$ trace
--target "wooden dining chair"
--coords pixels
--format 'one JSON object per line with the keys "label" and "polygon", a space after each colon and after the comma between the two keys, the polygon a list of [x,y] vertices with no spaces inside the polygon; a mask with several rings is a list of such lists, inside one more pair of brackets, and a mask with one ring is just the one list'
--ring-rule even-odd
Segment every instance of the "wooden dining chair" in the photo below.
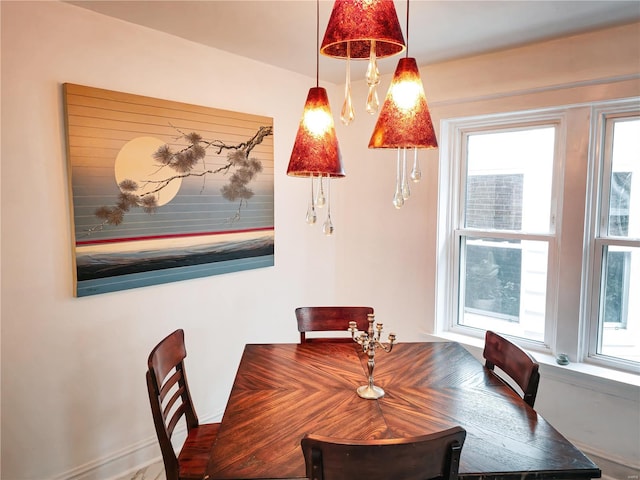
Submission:
{"label": "wooden dining chair", "polygon": [[[495,332],[487,331],[485,337],[485,344],[483,354],[485,360],[485,366],[489,369],[495,372],[495,367],[497,367],[514,381],[522,391],[522,395],[525,402],[533,408],[535,403],[540,378],[539,369],[539,365],[531,355],[520,347]],[[519,394],[521,394],[510,384],[501,377],[501,380]]]}
{"label": "wooden dining chair", "polygon": [[311,337],[307,338],[306,332],[343,332],[347,333],[350,321],[355,321],[358,329],[365,333],[368,329],[368,314],[373,314],[375,310],[371,307],[355,306],[315,306],[313,307],[300,307],[295,310],[298,328],[300,335],[300,343],[323,342],[352,342],[351,337]]}
{"label": "wooden dining chair", "polygon": [[301,441],[306,467],[306,475],[309,480],[351,480],[355,479],[382,480],[396,479],[409,480],[426,480],[436,478],[447,480],[454,480],[458,479],[459,459],[467,432],[461,427],[457,426],[440,432],[408,438],[364,440],[345,440],[316,435],[308,434]]}
{"label": "wooden dining chair", "polygon": [[[183,329],[179,329],[162,340],[151,352],[148,359],[147,386],[154,423],[163,458],[167,480],[202,479],[209,461],[210,452],[218,434],[220,423],[200,424],[195,411],[190,394],[184,366],[186,354]],[[186,420],[187,436],[177,456],[172,443],[172,437],[175,428],[182,418]]]}

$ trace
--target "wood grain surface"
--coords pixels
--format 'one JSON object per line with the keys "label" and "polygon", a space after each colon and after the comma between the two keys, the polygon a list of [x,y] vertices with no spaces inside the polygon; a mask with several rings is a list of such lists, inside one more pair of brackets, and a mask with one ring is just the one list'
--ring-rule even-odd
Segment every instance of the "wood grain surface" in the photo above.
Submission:
{"label": "wood grain surface", "polygon": [[374,374],[375,384],[385,389],[386,395],[378,400],[362,400],[356,393],[356,388],[367,383],[367,359],[356,344],[294,344],[246,345],[213,452],[206,479],[286,479],[305,478],[305,465],[299,440],[308,433],[351,439],[394,438],[427,434],[459,425],[466,429],[467,437],[461,454],[460,479],[577,479],[600,478],[601,470],[458,343],[438,343],[399,343],[390,354],[377,350]]}

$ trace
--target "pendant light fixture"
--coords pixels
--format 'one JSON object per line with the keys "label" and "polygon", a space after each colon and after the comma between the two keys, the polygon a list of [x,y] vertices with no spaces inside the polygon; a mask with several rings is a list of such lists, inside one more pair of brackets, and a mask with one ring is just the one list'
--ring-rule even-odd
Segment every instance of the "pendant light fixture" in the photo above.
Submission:
{"label": "pendant light fixture", "polygon": [[400,59],[395,72],[369,143],[369,148],[397,148],[396,188],[393,203],[396,208],[401,208],[410,195],[410,191],[407,176],[407,149],[413,148],[414,154],[413,167],[410,174],[411,181],[417,182],[422,178],[418,160],[417,149],[422,148],[428,149],[438,147],[437,141],[418,67],[415,58],[408,57],[409,34],[409,0],[407,0],[407,50],[406,57]]}
{"label": "pendant light fixture", "polygon": [[[333,119],[326,90],[319,86],[319,0],[316,0],[316,86],[309,90],[288,166],[286,175],[301,177],[311,177],[311,196],[306,218],[307,224],[316,224],[316,207],[322,207],[325,203],[324,193],[322,183],[323,177],[327,177],[327,217],[323,226],[323,231],[326,235],[330,235],[334,232],[330,211],[330,179],[345,176]],[[314,197],[314,178],[318,176],[318,194]]]}
{"label": "pendant light fixture", "polygon": [[402,52],[405,48],[405,44],[393,1],[389,0],[336,0],[334,4],[320,50],[322,54],[335,58],[346,59],[346,69],[345,98],[341,112],[341,121],[347,126],[355,117],[351,96],[350,73],[350,59],[369,59],[366,77],[369,88],[366,109],[371,115],[378,112],[379,103],[376,89],[380,79],[377,63],[377,59],[388,57]]}

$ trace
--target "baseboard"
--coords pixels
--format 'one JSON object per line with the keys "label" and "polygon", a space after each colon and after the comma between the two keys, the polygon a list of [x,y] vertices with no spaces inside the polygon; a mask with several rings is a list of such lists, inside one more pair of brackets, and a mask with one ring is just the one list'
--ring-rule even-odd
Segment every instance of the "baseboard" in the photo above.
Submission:
{"label": "baseboard", "polygon": [[121,477],[126,471],[142,468],[143,464],[149,464],[158,459],[159,450],[157,438],[153,437],[142,441],[106,456],[81,465],[63,473],[53,478],[52,480],[101,480],[113,478],[114,479]]}
{"label": "baseboard", "polygon": [[[153,436],[103,457],[81,465],[51,478],[51,480],[118,480],[124,478],[130,473],[134,473],[138,470],[144,468],[153,463],[161,461],[160,451],[157,438]],[[201,423],[219,422],[223,412],[199,418]],[[175,436],[186,436],[186,427],[176,428]]]}
{"label": "baseboard", "polygon": [[[129,480],[133,478],[139,478],[135,476],[141,471],[145,470],[152,465],[157,464],[162,465],[162,472],[164,472],[164,467],[162,464],[162,458],[163,457],[159,456],[146,462],[145,463],[129,469],[128,471],[122,472],[113,477],[108,478],[103,480]],[[147,477],[143,475],[143,479]]]}
{"label": "baseboard", "polygon": [[597,464],[598,464],[602,472],[601,480],[638,480],[640,477],[640,470],[631,468],[596,456],[589,456]]}
{"label": "baseboard", "polygon": [[640,480],[640,466],[637,459],[626,459],[601,450],[596,449],[583,444],[575,440],[569,439],[576,446],[595,463],[598,465],[602,472],[602,480]]}

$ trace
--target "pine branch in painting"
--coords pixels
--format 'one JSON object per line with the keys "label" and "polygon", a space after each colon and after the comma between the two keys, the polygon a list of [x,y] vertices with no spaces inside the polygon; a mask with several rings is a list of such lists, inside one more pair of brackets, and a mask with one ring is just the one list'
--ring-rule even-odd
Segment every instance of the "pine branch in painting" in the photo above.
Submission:
{"label": "pine branch in painting", "polygon": [[[227,220],[232,224],[240,220],[242,208],[254,194],[248,185],[263,168],[260,160],[250,157],[251,151],[267,137],[273,134],[273,126],[261,126],[252,138],[235,145],[225,143],[219,140],[206,141],[196,132],[187,133],[179,132],[179,138],[184,140],[187,146],[178,151],[174,151],[169,144],[160,145],[152,156],[159,170],[170,169],[166,176],[142,181],[126,178],[118,183],[120,192],[114,205],[104,205],[97,208],[94,213],[101,223],[87,230],[87,235],[103,229],[106,224],[116,226],[123,223],[127,212],[140,207],[145,213],[152,214],[159,208],[158,197],[160,192],[187,177],[204,177],[221,173],[225,174],[232,172],[226,185],[221,188],[222,197],[231,202],[238,202],[238,208],[234,216]],[[226,163],[215,169],[207,169],[204,160],[208,149],[215,149],[217,156],[227,149]],[[193,171],[201,161],[203,166],[202,171]]]}

